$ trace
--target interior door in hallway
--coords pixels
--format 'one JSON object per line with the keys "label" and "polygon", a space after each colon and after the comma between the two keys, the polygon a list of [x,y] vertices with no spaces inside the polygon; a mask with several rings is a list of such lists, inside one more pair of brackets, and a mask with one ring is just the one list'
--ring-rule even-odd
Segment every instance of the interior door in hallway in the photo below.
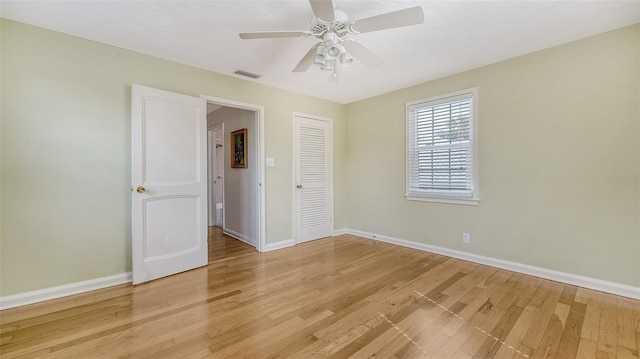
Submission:
{"label": "interior door in hallway", "polygon": [[208,128],[208,149],[209,153],[208,164],[208,173],[209,177],[208,182],[208,226],[214,226],[223,227],[223,196],[224,174],[224,144],[223,139],[224,127],[224,123]]}
{"label": "interior door in hallway", "polygon": [[207,265],[207,156],[206,101],[203,99],[141,86],[133,84],[132,89],[132,265],[133,283],[137,284],[202,266]]}
{"label": "interior door in hallway", "polygon": [[295,238],[298,243],[331,236],[333,232],[333,142],[332,136],[333,128],[331,120],[302,115],[294,115],[294,141],[295,211]]}

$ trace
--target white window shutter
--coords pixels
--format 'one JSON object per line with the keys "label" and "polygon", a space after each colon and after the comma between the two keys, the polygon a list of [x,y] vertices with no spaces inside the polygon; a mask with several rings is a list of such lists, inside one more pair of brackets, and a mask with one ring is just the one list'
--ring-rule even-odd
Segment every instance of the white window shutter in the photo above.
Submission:
{"label": "white window shutter", "polygon": [[463,93],[415,102],[407,106],[407,196],[426,197],[432,196],[465,199],[475,198],[474,145],[473,127],[474,123],[474,91]]}

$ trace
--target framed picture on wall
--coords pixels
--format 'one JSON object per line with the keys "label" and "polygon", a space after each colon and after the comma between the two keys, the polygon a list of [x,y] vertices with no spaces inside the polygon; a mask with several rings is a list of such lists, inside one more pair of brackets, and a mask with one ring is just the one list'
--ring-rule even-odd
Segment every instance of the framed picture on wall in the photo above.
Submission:
{"label": "framed picture on wall", "polygon": [[231,168],[247,168],[247,129],[245,128],[235,131],[231,132],[230,136],[231,152]]}

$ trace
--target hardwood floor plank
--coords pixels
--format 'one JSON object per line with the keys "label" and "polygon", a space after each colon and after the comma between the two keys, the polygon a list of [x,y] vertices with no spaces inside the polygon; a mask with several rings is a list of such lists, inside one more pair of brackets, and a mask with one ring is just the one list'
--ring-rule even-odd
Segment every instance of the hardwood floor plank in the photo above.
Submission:
{"label": "hardwood floor plank", "polygon": [[597,343],[598,341],[600,330],[600,321],[603,303],[602,299],[592,295],[587,298],[586,303],[585,317],[584,317],[582,330],[581,337]]}
{"label": "hardwood floor plank", "polygon": [[497,351],[493,357],[495,359],[507,359],[515,357],[524,337],[528,329],[531,325],[538,309],[532,305],[528,305],[523,309],[521,314],[504,340],[504,344]]}
{"label": "hardwood floor plank", "polygon": [[292,333],[304,328],[305,323],[303,319],[298,317],[294,317],[285,322],[279,324],[267,329],[255,332],[255,334],[226,347],[220,351],[210,347],[213,354],[212,358],[235,358],[244,357],[248,358],[257,357],[262,349],[273,341],[278,341],[287,337]]}
{"label": "hardwood floor plank", "polygon": [[[386,358],[393,355],[400,349],[409,342],[413,345],[418,345],[414,339],[421,329],[424,321],[430,319],[424,310],[417,309],[410,314],[398,323],[393,322],[389,323],[392,327],[388,329],[366,344],[361,346],[361,349],[354,353],[343,351],[336,353],[336,357],[345,357],[367,358],[371,357],[382,358]],[[418,349],[423,350],[420,346]]]}
{"label": "hardwood floor plank", "polygon": [[519,280],[516,293],[516,299],[512,304],[522,308],[527,307],[531,301],[533,296],[537,293],[541,286],[544,284],[545,280],[541,278],[535,278],[529,277],[523,274],[518,274],[518,278]]}
{"label": "hardwood floor plank", "polygon": [[558,301],[542,337],[536,353],[533,358],[535,359],[550,358],[555,358],[557,355],[560,342],[570,311],[570,306],[567,305]]}
{"label": "hardwood floor plank", "polygon": [[580,336],[582,331],[582,324],[584,320],[586,309],[586,305],[582,303],[573,302],[570,308],[570,310],[560,341],[556,357],[559,358],[574,358],[576,357],[580,340]]}
{"label": "hardwood floor plank", "polygon": [[532,301],[534,305],[539,305],[539,309],[534,320],[532,325],[522,341],[522,345],[532,349],[538,348],[549,323],[553,315],[562,291],[562,285],[554,282],[549,282],[546,290],[544,293],[544,297],[540,303]]}
{"label": "hardwood floor plank", "polygon": [[637,352],[638,351],[632,350],[622,346],[618,346],[618,350],[617,357],[619,359],[638,359]]}
{"label": "hardwood floor plank", "polygon": [[570,306],[573,302],[577,291],[577,287],[569,285],[565,285],[563,289],[562,293],[558,301],[561,303],[565,304]]}
{"label": "hardwood floor plank", "polygon": [[481,350],[487,340],[491,341],[491,346],[496,345],[496,349],[500,345],[499,341],[493,338],[491,334],[502,318],[507,315],[507,310],[496,306],[489,311],[485,317],[474,329],[469,337],[460,348],[461,351],[473,356]]}
{"label": "hardwood floor plank", "polygon": [[635,325],[634,321],[633,304],[626,298],[617,298],[617,336],[618,352],[623,351],[632,355],[634,351],[637,351]]}
{"label": "hardwood floor plank", "polygon": [[482,344],[486,337],[486,332],[492,330],[506,310],[496,306],[492,303],[498,302],[508,293],[508,289],[516,284],[512,281],[507,280],[512,277],[512,273],[504,272],[501,279],[494,280],[500,277],[496,277],[492,280],[488,279],[489,285],[485,289],[471,304],[467,306],[458,314],[457,321],[451,321],[441,332],[444,334],[450,334],[450,338],[436,353],[436,357],[448,358],[453,356],[459,349],[468,354],[473,355]]}
{"label": "hardwood floor plank", "polygon": [[[446,312],[442,312],[438,317],[432,319],[430,318],[426,318],[422,326],[421,330],[417,333],[413,339],[416,343],[408,342],[404,344],[400,349],[396,351],[395,355],[400,358],[419,358],[423,356],[427,358],[431,358],[435,356],[437,350],[443,346],[450,338],[450,337],[440,333],[439,332],[447,323],[453,320],[459,320],[452,315]],[[426,351],[426,356],[424,353]]]}
{"label": "hardwood floor plank", "polygon": [[599,334],[598,341],[598,348],[599,356],[609,358],[615,358],[617,355],[617,333],[618,329],[617,320],[617,310],[614,298],[608,298],[603,301],[603,305],[601,313]]}
{"label": "hardwood floor plank", "polygon": [[575,358],[584,359],[597,359],[597,342],[585,338],[581,338],[579,344],[577,353]]}
{"label": "hardwood floor plank", "polygon": [[503,347],[509,348],[504,342],[524,310],[522,308],[513,304],[507,311],[495,327],[487,337],[481,347],[474,353],[473,358],[480,359],[489,358],[493,358],[499,349]]}
{"label": "hardwood floor plank", "polygon": [[[474,295],[471,297],[465,299],[469,302],[467,306],[458,313],[464,320],[452,321],[443,328],[441,332],[449,337],[453,337],[466,323],[475,313],[487,307],[491,297],[498,289],[512,274],[508,272],[499,270],[493,274],[479,285],[476,290],[469,291]],[[461,302],[465,302],[464,298]]]}

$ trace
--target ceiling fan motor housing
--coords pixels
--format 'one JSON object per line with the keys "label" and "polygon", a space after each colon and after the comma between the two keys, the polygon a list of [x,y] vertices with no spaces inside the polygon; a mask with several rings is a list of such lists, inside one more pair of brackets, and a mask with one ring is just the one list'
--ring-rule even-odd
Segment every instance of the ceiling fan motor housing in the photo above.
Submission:
{"label": "ceiling fan motor housing", "polygon": [[340,10],[334,10],[335,18],[332,22],[325,22],[315,17],[311,17],[311,31],[314,36],[322,40],[327,33],[335,33],[338,37],[342,37],[349,34],[349,28],[350,24],[348,15]]}

